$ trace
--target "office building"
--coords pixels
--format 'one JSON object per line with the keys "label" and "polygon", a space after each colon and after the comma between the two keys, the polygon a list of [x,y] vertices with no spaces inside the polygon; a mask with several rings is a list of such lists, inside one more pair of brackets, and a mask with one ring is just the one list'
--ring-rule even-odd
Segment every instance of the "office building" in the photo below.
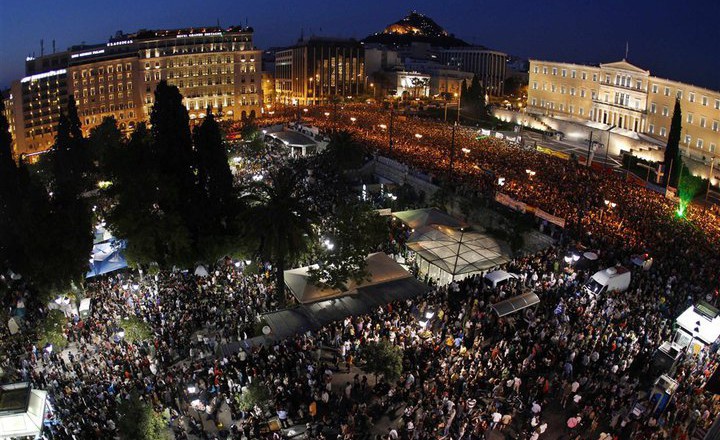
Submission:
{"label": "office building", "polygon": [[471,46],[467,47],[459,47],[447,49],[441,49],[437,51],[439,62],[451,68],[475,74],[484,86],[487,94],[491,96],[503,96],[504,92],[504,81],[506,77],[506,70],[507,54],[497,51],[491,50],[481,46]]}
{"label": "office building", "polygon": [[309,105],[327,103],[334,97],[341,98],[358,96],[364,93],[366,81],[364,53],[363,45],[354,40],[312,37],[307,40],[301,40],[295,46],[277,51],[275,61],[276,101],[286,104]]}

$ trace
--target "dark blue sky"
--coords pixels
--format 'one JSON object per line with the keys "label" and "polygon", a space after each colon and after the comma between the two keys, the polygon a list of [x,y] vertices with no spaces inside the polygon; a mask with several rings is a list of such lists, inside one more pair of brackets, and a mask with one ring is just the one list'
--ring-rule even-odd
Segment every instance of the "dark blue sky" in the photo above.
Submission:
{"label": "dark blue sky", "polygon": [[60,2],[47,0],[0,0],[0,88],[24,75],[24,57],[32,52],[39,54],[40,39],[44,37],[46,52],[51,50],[51,40],[56,39],[58,50],[82,42],[92,43],[103,42],[117,30],[131,32],[141,28],[167,28],[214,25],[219,17],[222,26],[248,23],[255,28],[256,45],[260,48],[290,44],[296,40],[302,27],[318,35],[362,38],[401,18],[413,9],[430,16],[448,31],[467,41],[525,57],[563,61],[595,63],[622,59],[627,40],[630,46],[629,60],[659,76],[720,90],[720,0],[677,1],[659,0],[519,0],[512,1],[458,0],[411,1],[389,0],[196,0],[165,2],[146,0],[64,0]]}

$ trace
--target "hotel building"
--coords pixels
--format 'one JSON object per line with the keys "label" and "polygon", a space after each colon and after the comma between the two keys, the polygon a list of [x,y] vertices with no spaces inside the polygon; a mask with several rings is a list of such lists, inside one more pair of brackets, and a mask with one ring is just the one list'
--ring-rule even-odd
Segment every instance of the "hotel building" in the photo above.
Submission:
{"label": "hotel building", "polygon": [[649,71],[633,65],[625,60],[596,66],[532,60],[530,64],[527,112],[567,120],[574,120],[613,130],[630,136],[645,135],[662,148],[667,141],[676,98],[680,100],[682,115],[681,149],[684,155],[704,162],[717,154],[720,143],[720,92],[675,81],[652,76]]}
{"label": "hotel building", "polygon": [[126,134],[133,130],[137,123],[148,120],[154,97],[155,86],[163,79],[179,88],[191,120],[204,118],[208,107],[221,117],[237,119],[259,115],[262,104],[261,52],[253,46],[253,28],[235,27],[226,28],[211,27],[199,29],[145,30],[130,34],[119,33],[104,44],[75,46],[66,51],[36,58],[26,58],[26,77],[11,85],[11,99],[6,99],[6,105],[11,106],[14,116],[15,154],[24,154],[49,149],[54,142],[55,128],[61,109],[65,109],[68,96],[73,95],[77,103],[79,115],[86,135],[106,117],[111,116],[117,120],[119,128]]}

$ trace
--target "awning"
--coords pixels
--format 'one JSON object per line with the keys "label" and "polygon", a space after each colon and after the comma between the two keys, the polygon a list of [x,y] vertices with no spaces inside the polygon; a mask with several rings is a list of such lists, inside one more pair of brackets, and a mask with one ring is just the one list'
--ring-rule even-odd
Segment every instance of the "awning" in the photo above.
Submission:
{"label": "awning", "polygon": [[539,298],[534,292],[528,292],[497,303],[492,305],[492,309],[497,313],[498,317],[504,317],[528,307],[534,306],[540,302]]}

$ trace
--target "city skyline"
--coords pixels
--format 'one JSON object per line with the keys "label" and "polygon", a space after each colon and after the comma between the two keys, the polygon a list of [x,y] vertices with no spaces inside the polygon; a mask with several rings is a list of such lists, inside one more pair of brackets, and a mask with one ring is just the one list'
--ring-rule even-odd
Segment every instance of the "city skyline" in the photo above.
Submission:
{"label": "city skyline", "polygon": [[[255,29],[256,45],[259,49],[292,45],[301,34],[362,38],[380,30],[414,10],[431,17],[449,32],[469,43],[482,45],[525,58],[594,64],[619,60],[625,56],[625,42],[629,43],[629,61],[651,71],[654,75],[716,90],[720,90],[720,60],[710,55],[720,39],[720,30],[711,22],[720,12],[720,5],[710,1],[694,2],[691,7],[680,4],[657,5],[657,2],[639,1],[631,3],[583,4],[558,0],[539,4],[521,1],[511,10],[500,4],[478,4],[466,1],[453,1],[448,5],[430,1],[344,4],[320,0],[309,1],[302,4],[281,1],[253,2],[241,5],[210,2],[201,7],[196,3],[170,5],[159,2],[148,4],[132,1],[115,5],[98,5],[79,0],[69,1],[63,10],[28,8],[22,2],[5,0],[0,8],[4,11],[0,23],[0,56],[5,62],[0,69],[0,88],[7,88],[11,82],[24,76],[24,59],[31,54],[40,55],[40,39],[44,40],[45,54],[52,52],[53,39],[59,52],[82,42],[89,44],[104,42],[117,31],[133,32],[143,28],[151,29],[213,26],[219,20],[222,27],[247,24]],[[483,20],[488,16],[499,16],[501,20]],[[688,70],[687,65],[701,66]],[[593,17],[579,21],[578,17]]]}

